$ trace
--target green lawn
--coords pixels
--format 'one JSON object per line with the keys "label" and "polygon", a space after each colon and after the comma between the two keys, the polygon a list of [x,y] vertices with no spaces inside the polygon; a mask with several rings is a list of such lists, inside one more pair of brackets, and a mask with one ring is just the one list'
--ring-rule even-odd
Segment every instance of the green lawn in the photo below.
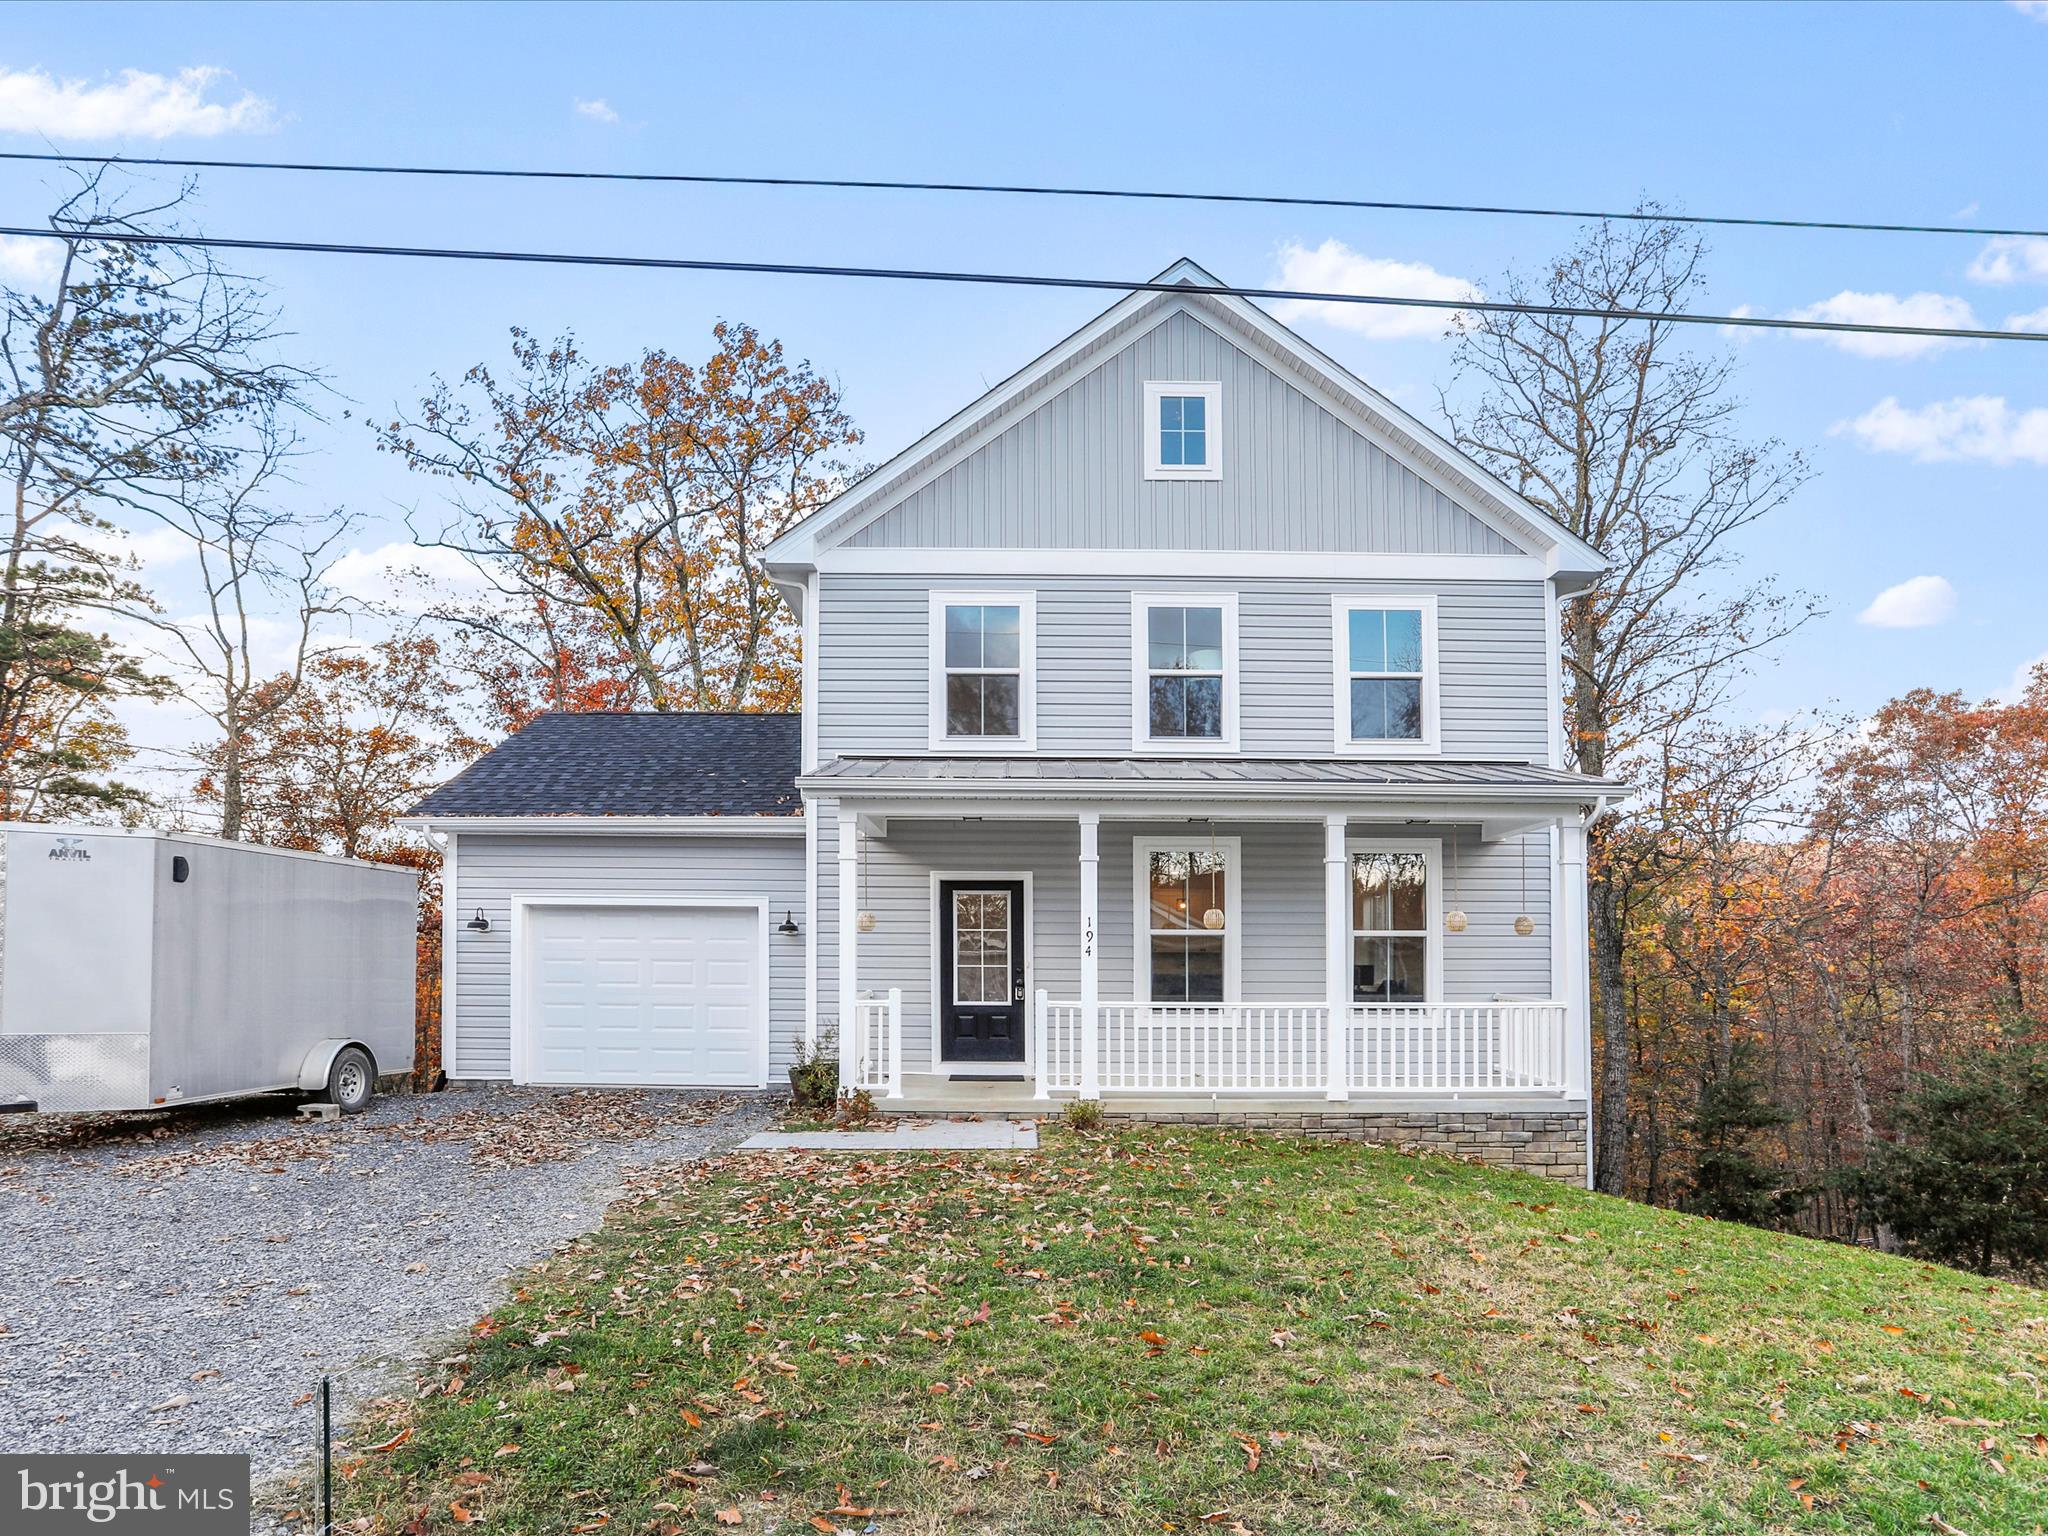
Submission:
{"label": "green lawn", "polygon": [[1038,1156],[732,1157],[616,1207],[605,1229],[521,1278],[515,1300],[478,1325],[465,1355],[360,1427],[338,1486],[339,1516],[379,1530],[665,1533],[694,1530],[1435,1532],[1738,1531],[2031,1532],[2048,1522],[2048,1295],[1923,1265],[1702,1220],[1440,1159],[1233,1135],[1130,1132],[1082,1138],[1054,1127]]}

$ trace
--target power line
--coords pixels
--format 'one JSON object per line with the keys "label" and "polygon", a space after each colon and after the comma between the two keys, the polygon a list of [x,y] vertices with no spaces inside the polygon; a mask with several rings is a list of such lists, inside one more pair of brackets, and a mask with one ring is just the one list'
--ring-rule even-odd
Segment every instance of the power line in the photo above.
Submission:
{"label": "power line", "polygon": [[2048,238],[2048,230],[1883,222],[1679,214],[1638,210],[1606,211],[1527,206],[1416,202],[1320,196],[987,183],[685,173],[625,172],[79,155],[56,153],[0,152],[0,160],[71,164],[76,163],[164,168],[243,170],[344,174],[916,192],[936,192],[1067,198],[1163,201],[1591,220],[1603,220],[1822,231],[1991,237]]}
{"label": "power line", "polygon": [[1442,299],[1178,282],[800,263],[384,245],[91,230],[0,226],[0,236],[214,249],[764,275],[828,277],[1104,291],[1121,293],[1158,292],[1273,300],[1683,324],[1963,340],[2048,342],[2048,334],[1959,327],[1914,327],[1872,323],[1586,307],[1477,299]]}

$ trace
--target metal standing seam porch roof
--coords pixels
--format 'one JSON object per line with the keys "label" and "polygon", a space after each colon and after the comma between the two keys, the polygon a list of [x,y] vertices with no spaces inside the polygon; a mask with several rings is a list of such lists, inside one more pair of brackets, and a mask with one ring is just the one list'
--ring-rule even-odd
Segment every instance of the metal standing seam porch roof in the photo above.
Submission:
{"label": "metal standing seam porch roof", "polygon": [[821,793],[930,795],[987,794],[997,797],[1043,795],[1207,794],[1364,795],[1376,798],[1598,800],[1627,794],[1626,783],[1535,765],[1493,761],[1362,759],[1113,757],[1109,758],[990,757],[844,757],[834,758],[798,780],[799,787]]}

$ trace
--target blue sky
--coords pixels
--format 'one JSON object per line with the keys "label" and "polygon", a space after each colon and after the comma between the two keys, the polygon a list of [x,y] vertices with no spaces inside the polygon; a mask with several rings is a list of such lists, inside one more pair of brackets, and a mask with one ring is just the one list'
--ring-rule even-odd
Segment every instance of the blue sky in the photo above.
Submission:
{"label": "blue sky", "polygon": [[[2048,3],[1926,6],[800,7],[11,6],[0,45],[0,148],[586,168],[1049,182],[1623,208],[1647,193],[1690,212],[2047,226]],[[1818,478],[1746,545],[1750,570],[1819,594],[1831,611],[1753,680],[1741,707],[1758,715],[1832,704],[1859,712],[1920,683],[1990,695],[2048,648],[2042,517],[2048,506],[2048,346],[1962,345],[1876,356],[1806,337],[1766,334],[1739,341],[1747,431],[1808,450]],[[1564,246],[1573,226],[1535,220],[899,194],[425,182],[211,172],[202,179],[197,221],[222,234],[1145,276],[1188,254],[1230,281],[1497,282]],[[431,373],[503,358],[507,326],[576,331],[591,355],[623,359],[651,344],[698,355],[717,317],[748,320],[839,379],[874,458],[886,457],[1106,304],[1095,294],[489,267],[278,255],[243,263],[269,279],[304,359],[372,417],[421,392]],[[1991,249],[1979,239],[1722,230],[1714,236],[1710,303],[1765,312],[1883,313],[2048,327],[2048,242]],[[301,475],[309,498],[370,513],[363,553],[403,536],[402,509],[435,493],[375,453],[360,419],[336,420]],[[1435,335],[1351,330],[1311,315],[1295,322],[1311,339],[1429,420],[1450,348]],[[1,223],[39,222],[60,179],[46,168],[0,165]],[[1858,621],[1882,591],[1919,580],[1887,606],[1891,626]]]}

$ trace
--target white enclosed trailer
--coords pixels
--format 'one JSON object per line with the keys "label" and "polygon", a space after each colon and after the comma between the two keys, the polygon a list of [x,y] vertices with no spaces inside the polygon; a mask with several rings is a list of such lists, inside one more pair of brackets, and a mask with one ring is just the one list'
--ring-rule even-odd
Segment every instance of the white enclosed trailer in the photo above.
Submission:
{"label": "white enclosed trailer", "polygon": [[0,1107],[48,1111],[133,1110],[282,1090],[319,1094],[352,1110],[367,1101],[377,1075],[410,1071],[413,1057],[416,875],[404,868],[189,835],[78,825],[10,824],[0,828]]}

